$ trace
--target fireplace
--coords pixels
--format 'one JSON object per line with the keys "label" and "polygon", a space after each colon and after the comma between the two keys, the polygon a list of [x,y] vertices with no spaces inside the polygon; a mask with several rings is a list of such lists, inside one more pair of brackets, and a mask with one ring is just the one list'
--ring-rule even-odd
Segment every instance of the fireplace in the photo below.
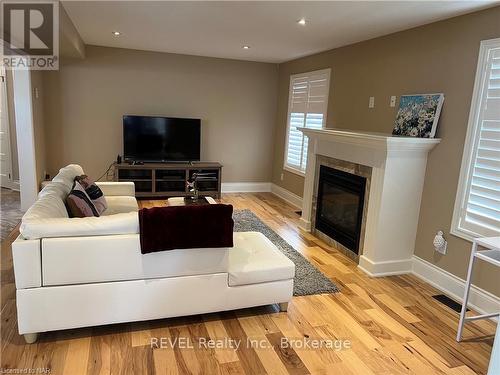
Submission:
{"label": "fireplace", "polygon": [[[299,224],[305,231],[310,231],[316,236],[358,262],[361,270],[372,276],[383,276],[408,273],[412,271],[421,197],[423,189],[428,152],[441,142],[438,138],[397,137],[377,133],[359,132],[336,129],[314,129],[300,128],[308,140],[308,153],[302,205],[302,214]],[[318,199],[319,185],[325,191],[325,183],[319,183],[321,165],[366,178],[364,201],[357,254],[325,233],[332,228],[329,217],[335,215],[327,214],[322,207],[318,210],[318,201],[325,205],[324,198]],[[321,224],[316,225],[317,211]]]}
{"label": "fireplace", "polygon": [[366,179],[367,178],[328,167],[321,164],[319,172],[317,203],[315,226],[318,230],[347,248],[356,254],[359,254],[359,248],[361,233],[365,195]]}

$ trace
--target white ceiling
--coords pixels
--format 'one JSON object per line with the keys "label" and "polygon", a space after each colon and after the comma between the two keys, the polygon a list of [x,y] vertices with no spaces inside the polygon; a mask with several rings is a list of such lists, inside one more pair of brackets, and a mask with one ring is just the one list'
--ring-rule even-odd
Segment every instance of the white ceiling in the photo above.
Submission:
{"label": "white ceiling", "polygon": [[[63,1],[63,5],[86,44],[236,59],[277,63],[402,30],[477,10],[499,3],[498,1],[367,1],[363,2],[345,1],[314,2],[310,1],[248,2],[236,1],[232,2],[190,1],[173,2],[167,1]],[[308,21],[305,26],[298,25],[296,21],[303,17]],[[117,38],[111,35],[115,29],[123,34]],[[251,49],[243,50],[242,45],[249,45]]]}

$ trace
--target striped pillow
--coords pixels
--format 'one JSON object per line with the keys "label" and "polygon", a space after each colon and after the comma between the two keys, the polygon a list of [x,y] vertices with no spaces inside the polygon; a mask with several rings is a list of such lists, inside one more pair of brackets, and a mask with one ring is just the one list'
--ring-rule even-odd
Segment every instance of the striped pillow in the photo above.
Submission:
{"label": "striped pillow", "polygon": [[90,179],[87,175],[83,175],[75,177],[75,181],[79,182],[89,197],[91,199],[100,216],[107,208],[107,203],[102,191],[95,183],[94,181]]}
{"label": "striped pillow", "polygon": [[81,184],[76,180],[71,191],[66,199],[66,204],[68,211],[69,217],[85,217],[100,216],[98,211],[90,198]]}

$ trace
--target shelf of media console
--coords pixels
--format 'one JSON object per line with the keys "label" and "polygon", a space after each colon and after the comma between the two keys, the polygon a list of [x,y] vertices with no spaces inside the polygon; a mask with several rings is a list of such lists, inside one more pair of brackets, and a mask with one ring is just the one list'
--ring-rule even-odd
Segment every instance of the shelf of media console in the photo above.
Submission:
{"label": "shelf of media console", "polygon": [[127,181],[134,182],[136,189],[136,197],[141,198],[151,198],[181,196],[188,196],[192,193],[188,192],[187,181],[191,179],[194,173],[202,173],[207,175],[198,177],[198,182],[199,194],[202,196],[211,196],[215,198],[220,198],[221,192],[222,164],[215,162],[192,162],[190,163],[154,163],[134,164],[122,163],[115,166],[116,170],[115,177],[115,181]]}

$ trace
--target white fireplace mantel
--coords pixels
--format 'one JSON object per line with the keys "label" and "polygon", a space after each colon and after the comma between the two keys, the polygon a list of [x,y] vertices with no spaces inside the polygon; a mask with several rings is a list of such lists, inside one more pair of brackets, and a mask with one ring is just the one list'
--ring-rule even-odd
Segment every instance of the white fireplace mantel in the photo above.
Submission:
{"label": "white fireplace mantel", "polygon": [[317,155],[320,155],[371,167],[372,171],[363,248],[360,250],[359,267],[368,274],[374,276],[408,273],[411,268],[428,152],[439,143],[440,139],[397,137],[380,133],[358,132],[335,129],[316,130],[302,128],[300,129],[309,139],[301,222],[302,229],[311,231],[311,217],[314,191]]}

